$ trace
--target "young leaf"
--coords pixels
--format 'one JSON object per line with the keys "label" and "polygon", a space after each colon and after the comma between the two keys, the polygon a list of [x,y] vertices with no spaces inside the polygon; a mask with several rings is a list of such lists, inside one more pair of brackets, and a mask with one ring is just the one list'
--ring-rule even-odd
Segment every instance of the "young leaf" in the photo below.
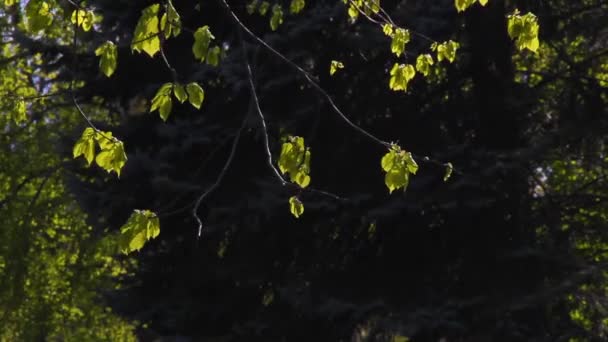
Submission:
{"label": "young leaf", "polygon": [[181,102],[179,103],[183,103],[187,100],[188,96],[185,89],[183,85],[175,83],[174,85],[173,83],[173,90],[174,96]]}
{"label": "young leaf", "polygon": [[304,211],[304,207],[302,203],[296,196],[292,196],[289,200],[290,207],[290,211],[294,217],[298,218],[302,215]]}
{"label": "young leaf", "polygon": [[159,26],[158,11],[159,13],[159,4],[153,4],[143,10],[135,29],[131,45],[131,49],[138,52],[145,51],[149,56],[153,57],[160,49]]}
{"label": "young leaf", "polygon": [[407,86],[410,80],[414,78],[416,72],[413,66],[409,64],[405,65],[396,63],[393,67],[390,72],[389,88],[395,91],[407,91]]}
{"label": "young leaf", "polygon": [[109,173],[113,171],[117,173],[118,177],[120,177],[120,173],[127,160],[127,157],[124,150],[124,144],[116,138],[109,138],[105,136],[106,132],[102,132],[98,134],[98,143],[102,148],[100,153],[94,158],[97,164]]}
{"label": "young leaf", "polygon": [[393,26],[390,24],[384,24],[383,27],[383,33],[388,36],[391,37],[393,36],[394,32]]}
{"label": "young leaf", "polygon": [[204,100],[204,90],[197,83],[193,82],[191,83],[190,83],[186,86],[186,90],[188,94],[188,99],[189,101],[195,108],[200,109],[201,105]]}
{"label": "young leaf", "polygon": [[460,12],[464,11],[469,7],[474,4],[477,0],[455,0],[455,6],[458,12]]}
{"label": "young leaf", "polygon": [[440,44],[433,43],[432,49],[437,51],[437,60],[441,62],[442,60],[446,60],[452,63],[455,59],[457,51],[459,47],[459,43],[458,43],[451,40]]}
{"label": "young leaf", "polygon": [[404,53],[405,49],[405,45],[409,42],[410,38],[410,34],[408,30],[400,28],[396,28],[392,35],[391,50],[397,57]]}
{"label": "young leaf", "polygon": [[248,5],[247,3],[246,9],[248,14],[252,15],[255,11],[257,9],[258,1],[259,0],[252,0]]}
{"label": "young leaf", "polygon": [[160,27],[164,34],[166,39],[172,36],[174,37],[178,36],[181,31],[181,23],[180,16],[170,0],[167,3],[166,11],[161,18]]}
{"label": "young leaf", "polygon": [[292,0],[290,4],[290,13],[295,14],[299,13],[300,12],[304,9],[305,5],[305,0]]}
{"label": "young leaf", "polygon": [[284,174],[288,173],[291,181],[297,184],[302,188],[307,187],[310,183],[311,179],[309,175],[310,171],[310,164],[311,154],[309,149],[305,147],[303,138],[295,136],[287,136],[282,146],[281,153],[278,162],[279,169],[283,175]]}
{"label": "young leaf", "polygon": [[80,27],[86,32],[90,30],[93,24],[94,20],[94,13],[91,11],[83,9],[77,9],[72,12],[71,19],[72,24],[74,24],[78,27]]}
{"label": "young leaf", "polygon": [[398,145],[393,145],[383,157],[381,161],[381,168],[386,172],[385,179],[385,184],[391,194],[394,190],[402,188],[406,190],[409,183],[409,178],[411,174],[416,174],[418,167],[410,152],[403,151]]}
{"label": "young leaf", "polygon": [[334,60],[331,61],[330,70],[330,75],[332,75],[332,76],[336,73],[338,69],[342,69],[344,68],[344,64],[342,62]]}
{"label": "young leaf", "polygon": [[432,56],[429,54],[422,54],[417,57],[416,66],[416,68],[417,72],[423,74],[424,76],[428,76],[430,72],[430,68],[434,63]]}
{"label": "young leaf", "polygon": [[210,30],[208,26],[204,26],[197,29],[194,34],[194,43],[192,49],[195,59],[199,60],[200,62],[204,62],[208,52],[209,47],[211,40],[215,39]]}
{"label": "young leaf", "polygon": [[113,42],[109,41],[106,41],[95,50],[95,55],[100,57],[99,66],[101,71],[109,78],[114,72],[116,68],[117,64],[117,49]]}
{"label": "young leaf", "polygon": [[50,5],[45,1],[38,1],[30,0],[25,7],[25,14],[27,21],[27,25],[28,29],[32,32],[37,32],[46,28],[50,26],[53,20],[53,14],[52,16]]}
{"label": "young leaf", "polygon": [[270,21],[270,26],[272,30],[272,31],[276,31],[279,25],[283,24],[283,13],[282,6],[278,4],[274,4],[272,8],[272,15]]}
{"label": "young leaf", "polygon": [[161,118],[164,122],[167,120],[171,112],[172,104],[171,94],[173,87],[173,83],[166,83],[161,86],[152,100],[150,111],[158,110]]}
{"label": "young leaf", "polygon": [[533,13],[528,13],[522,16],[517,10],[512,14],[508,16],[508,33],[511,39],[514,39],[519,50],[527,49],[536,53],[539,46],[539,41],[538,37],[539,25],[536,17]]}
{"label": "young leaf", "polygon": [[156,214],[148,210],[135,210],[124,225],[120,228],[121,235],[118,241],[120,251],[125,254],[140,250],[144,246],[147,241],[157,237],[160,233],[160,225],[159,220]]}
{"label": "young leaf", "polygon": [[219,46],[214,46],[208,50],[207,57],[207,64],[214,66],[218,66],[221,53],[221,50]]}
{"label": "young leaf", "polygon": [[74,159],[82,155],[84,156],[89,166],[95,158],[95,139],[96,133],[94,129],[88,126],[83,132],[81,137],[76,143],[73,148],[73,157]]}

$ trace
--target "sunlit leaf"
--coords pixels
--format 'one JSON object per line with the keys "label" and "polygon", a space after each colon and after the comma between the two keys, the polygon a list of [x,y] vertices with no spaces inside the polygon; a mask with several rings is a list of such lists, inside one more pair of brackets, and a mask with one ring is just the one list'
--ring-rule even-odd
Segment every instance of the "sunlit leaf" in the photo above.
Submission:
{"label": "sunlit leaf", "polygon": [[416,73],[416,72],[413,66],[409,64],[405,65],[396,63],[393,67],[390,72],[389,88],[395,91],[400,91],[398,90],[407,91],[408,82],[413,79]]}
{"label": "sunlit leaf", "polygon": [[159,12],[159,4],[153,4],[143,10],[135,29],[131,45],[131,49],[138,52],[145,51],[149,56],[153,57],[156,53],[160,51],[159,24],[158,14]]}
{"label": "sunlit leaf", "polygon": [[539,45],[538,33],[539,29],[538,21],[535,15],[530,13],[521,16],[517,10],[512,14],[508,16],[508,33],[511,39],[515,40],[515,44],[520,51],[526,49],[527,49],[533,52],[537,52]]}
{"label": "sunlit leaf", "polygon": [[425,76],[429,76],[431,66],[435,63],[434,62],[432,56],[429,54],[422,54],[417,57],[416,66],[416,71],[421,74]]}
{"label": "sunlit leaf", "polygon": [[113,171],[120,177],[122,167],[126,164],[127,158],[126,154],[124,150],[124,144],[116,138],[109,139],[102,134],[100,136],[98,133],[98,141],[105,141],[104,146],[99,154],[95,158],[96,163],[105,170],[109,173]]}
{"label": "sunlit leaf", "polygon": [[172,105],[171,93],[173,89],[173,83],[166,83],[161,86],[152,100],[150,110],[152,112],[158,109],[160,116],[164,122],[167,120],[169,116],[171,111]]}
{"label": "sunlit leaf", "polygon": [[157,237],[160,233],[160,225],[159,220],[156,214],[148,210],[135,210],[133,212],[125,224],[120,228],[119,248],[122,253],[127,254],[141,249],[147,241]]}
{"label": "sunlit leaf", "polygon": [[181,102],[179,103],[183,103],[187,100],[188,96],[185,89],[183,85],[175,83],[174,85],[173,83],[173,90],[174,96]]}
{"label": "sunlit leaf", "polygon": [[106,41],[95,50],[95,55],[100,57],[99,66],[101,71],[108,77],[112,75],[116,69],[117,65],[117,58],[118,54],[117,52],[117,48],[114,43],[110,41]]}
{"label": "sunlit leaf", "polygon": [[330,66],[330,75],[334,75],[337,71],[338,69],[342,69],[344,68],[344,64],[342,62],[334,60],[332,60]]}
{"label": "sunlit leaf", "polygon": [[405,50],[405,45],[409,42],[410,38],[410,34],[408,30],[400,28],[396,28],[392,35],[391,47],[391,51],[397,56],[399,56],[403,54]]}
{"label": "sunlit leaf", "polygon": [[193,106],[199,110],[204,100],[204,91],[200,86],[200,85],[194,82],[191,82],[193,83],[189,83],[186,87],[186,90],[188,95],[188,99],[192,106]]}
{"label": "sunlit leaf", "polygon": [[194,43],[192,49],[195,59],[199,60],[200,62],[204,62],[207,56],[209,47],[211,40],[215,39],[210,30],[208,26],[204,26],[197,29],[194,33]]}
{"label": "sunlit leaf", "polygon": [[298,184],[302,188],[306,188],[310,183],[311,179],[309,175],[310,171],[310,165],[311,155],[310,150],[304,145],[304,138],[295,136],[287,136],[282,146],[281,153],[278,162],[279,169],[282,174],[289,174],[291,182]]}
{"label": "sunlit leaf", "polygon": [[78,27],[82,28],[86,32],[91,29],[95,19],[94,13],[89,10],[79,8],[73,11],[71,16],[71,20],[72,24],[74,24]]}
{"label": "sunlit leaf", "polygon": [[445,172],[443,179],[444,182],[447,182],[451,176],[453,172],[453,166],[451,162],[447,162],[449,163],[445,164],[446,167]]}
{"label": "sunlit leaf", "polygon": [[83,154],[89,166],[95,158],[95,139],[96,133],[94,129],[88,126],[83,132],[81,137],[75,144],[73,148],[73,158],[76,158]]}
{"label": "sunlit leaf", "polygon": [[282,6],[278,4],[274,4],[272,8],[272,15],[270,19],[270,26],[273,31],[276,31],[279,26],[283,23],[283,11]]}
{"label": "sunlit leaf", "polygon": [[302,215],[304,211],[304,207],[302,203],[296,196],[292,196],[289,200],[290,207],[290,211],[294,217],[298,218]]}
{"label": "sunlit leaf", "polygon": [[305,5],[305,0],[292,0],[290,4],[290,13],[295,14],[299,13],[300,12],[304,9]]}
{"label": "sunlit leaf", "polygon": [[45,1],[35,0],[30,0],[25,7],[25,14],[27,21],[27,26],[29,30],[33,32],[37,32],[46,28],[50,26],[53,20],[53,16],[51,12],[51,8],[49,4]]}

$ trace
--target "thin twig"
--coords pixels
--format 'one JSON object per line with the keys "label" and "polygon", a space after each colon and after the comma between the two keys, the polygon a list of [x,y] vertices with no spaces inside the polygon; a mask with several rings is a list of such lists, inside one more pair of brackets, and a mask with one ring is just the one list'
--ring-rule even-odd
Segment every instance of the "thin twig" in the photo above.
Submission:
{"label": "thin twig", "polygon": [[204,192],[199,196],[192,210],[192,215],[198,224],[198,231],[197,238],[201,238],[202,232],[203,224],[201,219],[198,214],[198,210],[203,200],[213,191],[219,186],[226,173],[234,158],[237,146],[241,136],[241,134],[246,124],[249,115],[249,111],[247,111],[240,127],[234,140],[233,141],[230,153],[220,173],[213,184]]}

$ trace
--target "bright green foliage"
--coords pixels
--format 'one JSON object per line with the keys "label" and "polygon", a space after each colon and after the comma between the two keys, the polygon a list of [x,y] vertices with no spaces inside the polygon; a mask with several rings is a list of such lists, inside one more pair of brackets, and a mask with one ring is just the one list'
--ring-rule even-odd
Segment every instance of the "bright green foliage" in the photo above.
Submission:
{"label": "bright green foliage", "polygon": [[[122,142],[113,136],[111,132],[107,132],[97,131],[88,126],[83,132],[82,137],[75,143],[73,150],[73,157],[76,158],[83,155],[90,166],[94,158],[98,165],[109,172],[115,171],[119,177],[122,168],[128,160],[124,151],[124,146]],[[95,157],[95,141],[100,149],[100,153]]]}
{"label": "bright green foliage", "polygon": [[13,119],[16,124],[20,124],[25,122],[27,121],[26,106],[25,100],[21,99],[20,99],[15,102],[15,111],[13,114]]}
{"label": "bright green foliage", "polygon": [[87,127],[82,134],[81,138],[75,143],[73,150],[73,158],[77,158],[81,155],[83,155],[87,161],[90,166],[95,157],[95,139],[97,134],[93,128]]}
{"label": "bright green foliage", "polygon": [[258,11],[260,15],[265,16],[268,11],[270,8],[270,3],[266,1],[262,1],[259,6]]}
{"label": "bright green foliage", "polygon": [[332,75],[332,76],[336,73],[338,69],[342,69],[344,68],[344,64],[342,62],[334,60],[332,60],[330,66],[330,75]]}
{"label": "bright green foliage", "polygon": [[204,62],[207,57],[211,41],[216,38],[212,34],[208,26],[204,26],[197,29],[194,34],[194,43],[192,49],[195,58],[201,62]]}
{"label": "bright green foliage", "polygon": [[389,86],[391,90],[397,91],[401,90],[405,92],[407,88],[409,81],[413,79],[416,73],[415,69],[412,65],[408,64],[407,65],[395,63],[393,67],[390,72],[390,76]]}
{"label": "bright green foliage", "polygon": [[108,77],[112,75],[116,69],[117,65],[117,60],[118,56],[117,49],[116,45],[110,41],[106,41],[95,50],[95,55],[100,57],[99,66],[101,71]]}
{"label": "bright green foliage", "polygon": [[310,162],[311,154],[309,148],[306,147],[304,143],[304,138],[296,136],[287,136],[284,140],[278,162],[279,168],[282,174],[289,174],[291,182],[298,184],[301,188],[305,188],[310,184],[311,178],[309,175],[310,171]]}
{"label": "bright green foliage", "polygon": [[156,214],[148,210],[134,210],[134,211],[125,224],[120,229],[121,234],[118,242],[120,251],[125,254],[140,250],[144,246],[147,241],[157,237],[160,233],[160,225],[159,220]]}
{"label": "bright green foliage", "polygon": [[539,46],[539,41],[538,36],[539,26],[536,15],[529,13],[521,16],[517,10],[514,13],[508,16],[508,33],[511,39],[514,39],[517,47],[520,51],[526,49],[536,53]]}
{"label": "bright green foliage", "polygon": [[283,22],[283,11],[282,6],[278,4],[274,4],[272,8],[272,15],[270,19],[270,26],[273,31],[276,31],[278,28]]}
{"label": "bright green foliage", "polygon": [[348,4],[348,14],[352,21],[358,18],[360,11],[364,13],[369,16],[373,13],[378,13],[380,10],[380,0],[342,0],[344,4]]}
{"label": "bright green foliage", "polygon": [[453,172],[453,164],[450,162],[449,162],[444,165],[446,166],[445,173],[443,179],[444,182],[447,182],[451,176]]}
{"label": "bright green foliage", "polygon": [[394,32],[393,26],[390,24],[385,24],[381,27],[383,28],[383,33],[388,36],[392,37]]}
{"label": "bright green foliage", "polygon": [[73,11],[71,17],[71,23],[77,25],[75,26],[82,28],[86,32],[91,29],[94,22],[95,18],[93,11],[88,10],[79,8]]}
{"label": "bright green foliage", "polygon": [[97,164],[109,173],[113,171],[117,173],[119,178],[122,167],[126,164],[127,158],[124,149],[124,144],[116,138],[113,138],[109,132],[101,132],[97,134],[97,140],[102,151],[96,156],[95,160]]}
{"label": "bright green foliage", "polygon": [[39,0],[30,0],[27,4],[25,8],[25,15],[27,19],[27,26],[30,31],[35,32],[42,30],[50,26],[53,20],[53,16],[51,12],[51,8],[48,2]]}
{"label": "bright green foliage", "polygon": [[430,72],[431,67],[434,63],[432,56],[429,54],[422,54],[417,57],[416,64],[416,71],[421,74],[425,76],[428,76]]}
{"label": "bright green foliage", "polygon": [[16,0],[4,0],[4,3],[6,7],[9,7],[13,5],[14,3],[15,5]]}
{"label": "bright green foliage", "polygon": [[304,207],[302,203],[296,196],[292,196],[289,200],[290,207],[290,211],[294,217],[298,218],[302,215],[304,211]]}
{"label": "bright green foliage", "polygon": [[304,9],[305,5],[305,0],[292,0],[290,4],[290,13],[295,14],[299,13],[300,12]]}
{"label": "bright green foliage", "polygon": [[166,4],[166,11],[161,18],[160,24],[160,28],[163,32],[166,38],[170,38],[171,36],[175,37],[179,35],[181,31],[181,23],[180,16],[170,0]]}
{"label": "bright green foliage", "polygon": [[455,6],[458,12],[460,12],[465,11],[465,10],[476,2],[479,2],[480,5],[484,6],[487,4],[488,0],[455,0]]}
{"label": "bright green foliage", "polygon": [[180,103],[183,103],[187,100],[188,96],[185,89],[183,85],[179,84],[173,84],[173,93]]}
{"label": "bright green foliage", "polygon": [[385,183],[388,188],[390,193],[397,189],[403,188],[405,192],[409,183],[410,174],[416,174],[418,167],[417,163],[414,160],[410,152],[403,151],[398,145],[392,145],[392,146],[388,153],[384,155],[381,161],[381,167],[386,172],[385,179]]}
{"label": "bright green foliage", "polygon": [[431,50],[436,51],[437,55],[437,60],[440,62],[446,60],[451,63],[455,60],[457,51],[460,45],[456,42],[450,40],[439,44],[434,42],[431,46]]}
{"label": "bright green foliage", "polygon": [[207,59],[207,63],[210,65],[214,66],[218,66],[219,64],[220,57],[222,52],[219,46],[214,46],[208,50]]}
{"label": "bright green foliage", "polygon": [[172,102],[171,95],[173,88],[173,83],[166,83],[161,86],[152,100],[151,104],[150,113],[158,109],[160,116],[163,121],[167,120],[170,114],[172,106]]}
{"label": "bright green foliage", "polygon": [[158,16],[160,5],[158,4],[153,4],[143,10],[135,29],[131,45],[131,49],[138,52],[145,51],[149,56],[153,57],[156,53],[160,51],[159,22]]}
{"label": "bright green foliage", "polygon": [[189,83],[186,87],[186,90],[188,95],[188,99],[192,106],[193,106],[199,110],[204,100],[204,91],[200,86],[200,85],[194,82],[191,82],[193,83]]}
{"label": "bright green foliage", "polygon": [[405,50],[405,46],[410,40],[410,35],[409,30],[404,29],[400,28],[395,28],[393,34],[392,32],[391,50],[397,57],[403,54]]}

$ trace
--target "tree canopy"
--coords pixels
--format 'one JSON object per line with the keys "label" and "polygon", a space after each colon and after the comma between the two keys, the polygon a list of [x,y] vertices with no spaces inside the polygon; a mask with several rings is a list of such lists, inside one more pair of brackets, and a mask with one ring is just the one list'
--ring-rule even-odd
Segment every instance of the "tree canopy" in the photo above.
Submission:
{"label": "tree canopy", "polygon": [[0,159],[0,340],[130,341],[139,340],[238,341],[598,341],[608,338],[607,220],[605,171],[608,86],[608,5],[601,0],[567,1],[472,0],[410,1],[366,0],[315,1],[309,0],[238,1],[132,0],[5,0],[0,3],[0,125],[2,129]]}

